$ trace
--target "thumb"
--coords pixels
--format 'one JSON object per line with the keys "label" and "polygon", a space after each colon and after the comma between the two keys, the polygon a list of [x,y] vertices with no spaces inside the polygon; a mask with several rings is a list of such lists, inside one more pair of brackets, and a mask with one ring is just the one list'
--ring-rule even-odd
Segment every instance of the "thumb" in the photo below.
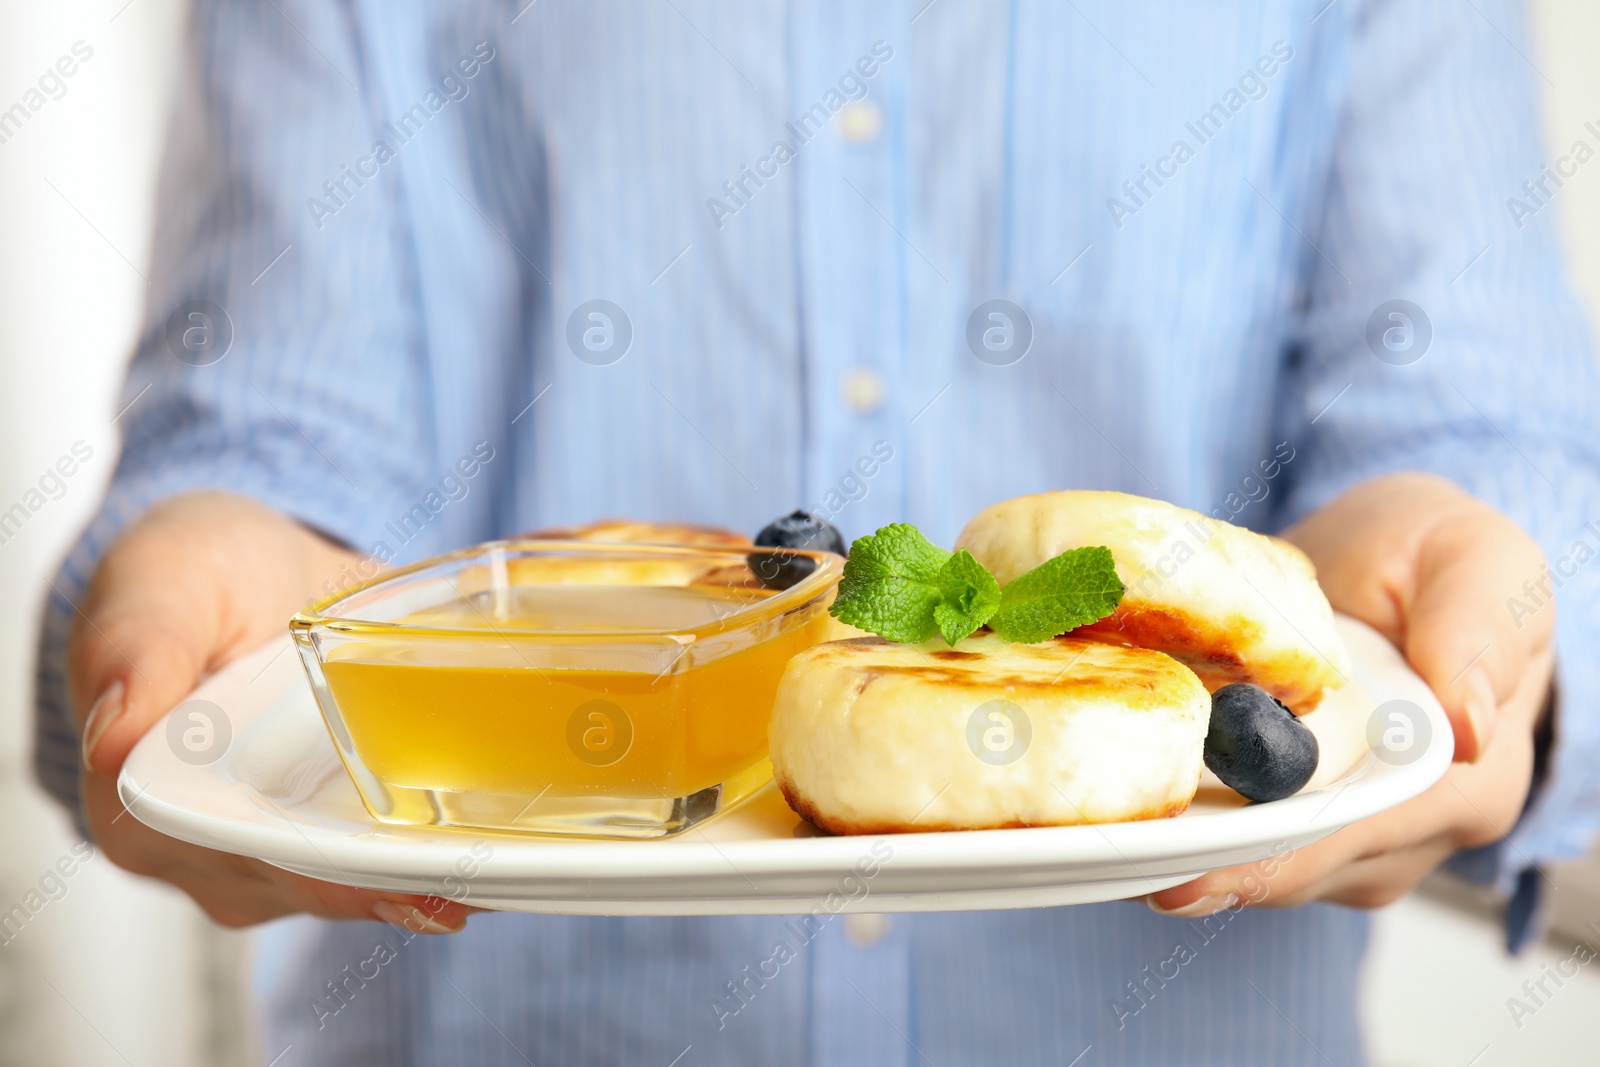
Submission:
{"label": "thumb", "polygon": [[1455,729],[1457,761],[1477,761],[1488,748],[1504,708],[1552,637],[1554,610],[1549,608],[1524,617],[1507,606],[1528,578],[1542,574],[1543,557],[1536,544],[1504,517],[1482,505],[1461,521],[1437,524],[1419,546],[1402,647],[1409,661],[1437,695]]}
{"label": "thumb", "polygon": [[197,685],[217,643],[213,621],[218,614],[214,605],[193,601],[174,603],[169,574],[139,564],[148,560],[129,560],[126,553],[108,557],[96,578],[89,602],[80,614],[69,651],[74,705],[79,714],[85,766],[96,774],[115,776],[139,737]]}
{"label": "thumb", "polygon": [[257,501],[209,490],[169,498],[146,513],[113,544],[98,568],[68,643],[69,689],[81,729],[85,765],[95,774],[116,775],[135,743],[210,672],[282,630],[293,613],[318,594],[319,579],[330,578],[357,557]]}

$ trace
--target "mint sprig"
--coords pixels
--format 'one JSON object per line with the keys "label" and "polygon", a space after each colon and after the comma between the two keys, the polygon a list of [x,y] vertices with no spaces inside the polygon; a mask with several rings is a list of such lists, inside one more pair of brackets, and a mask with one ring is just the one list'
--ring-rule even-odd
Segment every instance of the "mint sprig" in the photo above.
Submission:
{"label": "mint sprig", "polygon": [[1060,554],[1001,587],[992,574],[966,550],[952,553],[932,544],[910,524],[892,524],[853,542],[831,613],[841,621],[899,643],[923,642],[938,632],[950,646],[987,624],[1005,640],[1026,643],[1043,641],[1109,615],[1120,601],[1125,588],[1117,577],[1110,549],[1100,546],[1075,549]]}
{"label": "mint sprig", "polygon": [[1016,578],[1004,587],[999,607],[988,624],[1007,640],[1024,643],[1043,641],[1110,615],[1120,601],[1125,587],[1116,574],[1110,550],[1102,545],[1068,550]]}

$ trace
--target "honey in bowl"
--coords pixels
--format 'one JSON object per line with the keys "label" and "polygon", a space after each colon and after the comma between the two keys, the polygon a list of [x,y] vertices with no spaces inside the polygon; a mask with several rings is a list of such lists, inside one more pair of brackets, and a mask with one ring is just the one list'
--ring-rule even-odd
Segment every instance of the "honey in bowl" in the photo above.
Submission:
{"label": "honey in bowl", "polygon": [[789,590],[767,590],[753,574],[744,549],[526,542],[483,547],[398,572],[296,619],[292,627],[333,736],[369,809],[382,821],[639,836],[674,833],[737,801],[767,783],[766,726],[779,678],[790,656],[822,639],[841,561],[819,554],[815,571]]}
{"label": "honey in bowl", "polygon": [[[767,717],[783,667],[792,655],[819,640],[822,617],[686,670],[539,668],[507,662],[498,622],[464,604],[407,615],[402,624],[481,629],[485,663],[439,666],[410,662],[410,650],[382,641],[344,645],[322,667],[354,746],[371,772],[393,785],[458,792],[514,793],[548,788],[553,796],[600,794],[643,797],[688,795],[722,782],[765,754]],[[526,629],[611,630],[633,619],[673,620],[674,629],[710,624],[749,605],[748,598],[717,589],[634,586],[520,587],[517,607],[505,622]]]}

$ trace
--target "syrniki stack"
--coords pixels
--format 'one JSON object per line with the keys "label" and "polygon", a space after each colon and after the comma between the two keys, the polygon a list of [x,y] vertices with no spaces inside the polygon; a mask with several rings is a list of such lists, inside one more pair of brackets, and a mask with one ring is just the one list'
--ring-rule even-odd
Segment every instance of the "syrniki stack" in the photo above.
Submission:
{"label": "syrniki stack", "polygon": [[1210,697],[1192,671],[1163,653],[1066,636],[1037,644],[1015,644],[984,632],[947,647],[942,640],[900,645],[871,636],[814,646],[791,659],[780,684],[770,728],[770,750],[779,786],[793,809],[827,831],[848,834],[1100,823],[1177,815],[1188,806],[1198,787]]}
{"label": "syrniki stack", "polygon": [[[1344,744],[1365,726],[1347,713],[1362,702],[1334,700],[1309,726],[1298,721],[1351,679],[1350,661],[1309,558],[1292,545],[1163,502],[1114,492],[1075,491],[1016,498],[988,508],[967,524],[952,555],[933,546],[910,526],[889,526],[853,545],[835,613],[905,644],[870,636],[818,645],[792,658],[780,684],[770,728],[770,751],[777,783],[795,811],[837,834],[1102,823],[1165,817],[1185,811],[1213,754],[1245,797],[1270,803],[1305,787],[1325,747],[1342,762],[1366,743]],[[1233,713],[1218,730],[1213,692]],[[921,640],[933,627],[918,611],[930,611],[945,637]]]}

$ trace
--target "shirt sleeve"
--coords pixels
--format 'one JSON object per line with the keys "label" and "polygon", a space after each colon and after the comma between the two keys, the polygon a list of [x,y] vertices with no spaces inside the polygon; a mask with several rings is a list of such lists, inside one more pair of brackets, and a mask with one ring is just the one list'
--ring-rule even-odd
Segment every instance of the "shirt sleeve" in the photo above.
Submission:
{"label": "shirt sleeve", "polygon": [[1306,294],[1303,337],[1292,359],[1295,402],[1286,406],[1286,433],[1307,445],[1280,519],[1290,522],[1357,482],[1394,470],[1424,470],[1442,474],[1509,515],[1538,540],[1555,571],[1528,575],[1531,585],[1506,603],[1513,617],[1559,604],[1556,640],[1559,702],[1547,773],[1510,838],[1496,846],[1457,857],[1454,869],[1507,892],[1537,885],[1536,866],[1584,852],[1600,828],[1600,676],[1592,652],[1600,635],[1600,562],[1600,462],[1594,431],[1600,424],[1600,380],[1585,317],[1565,274],[1558,237],[1561,173],[1571,174],[1571,148],[1555,147],[1547,173],[1535,92],[1540,81],[1519,6],[1505,1],[1462,6],[1408,0],[1353,6],[1340,30],[1347,67],[1343,119],[1329,158],[1327,191],[1305,228]]}
{"label": "shirt sleeve", "polygon": [[185,59],[159,188],[147,314],[118,404],[123,447],[107,496],[65,561],[46,603],[36,679],[36,773],[47,791],[76,811],[79,757],[66,696],[64,657],[67,633],[90,576],[108,543],[153,502],[185,490],[214,487],[252,496],[359,550],[378,542],[383,517],[398,514],[434,454],[406,220],[398,210],[398,167],[357,181],[346,164],[371,150],[378,133],[363,87],[361,37],[354,15],[340,4],[279,0],[272,4],[198,0],[188,20]]}

